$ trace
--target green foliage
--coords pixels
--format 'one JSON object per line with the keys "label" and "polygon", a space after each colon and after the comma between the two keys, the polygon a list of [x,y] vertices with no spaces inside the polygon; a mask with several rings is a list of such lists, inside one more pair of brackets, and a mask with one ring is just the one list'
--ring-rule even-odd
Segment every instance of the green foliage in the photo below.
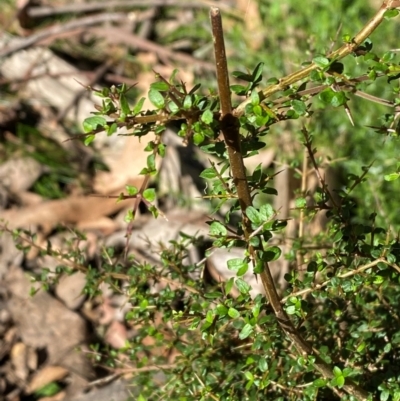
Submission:
{"label": "green foliage", "polygon": [[60,390],[60,386],[56,383],[52,382],[43,387],[35,392],[35,395],[38,397],[49,397],[53,396],[59,392]]}
{"label": "green foliage", "polygon": [[[263,86],[264,64],[258,60],[239,60],[244,65],[256,65],[250,72],[234,71],[235,82],[231,87],[236,103],[231,121],[221,110],[225,100],[212,93],[200,92],[200,83],[190,90],[184,83],[157,75],[147,94],[155,110],[142,111],[143,98],[133,108],[127,100],[128,88],[124,85],[96,92],[103,99],[102,107],[84,122],[85,143],[90,143],[102,130],[111,136],[120,127],[127,127],[132,135],[143,137],[154,131],[157,137],[149,142],[147,164],[141,171],[147,182],[158,173],[156,159],[164,156],[163,132],[169,122],[179,121],[178,134],[186,144],[189,140],[202,151],[218,158],[199,175],[208,183],[206,198],[213,202],[215,214],[208,223],[213,248],[243,247],[244,257],[229,259],[226,267],[236,275],[224,283],[204,281],[199,271],[205,266],[189,262],[189,246],[201,244],[203,239],[184,234],[161,252],[161,268],[128,255],[127,265],[110,262],[112,253],[107,253],[101,271],[87,267],[87,295],[94,296],[102,282],[120,290],[125,279],[124,289],[132,307],[125,317],[128,323],[136,325],[137,333],[123,348],[100,359],[110,367],[118,367],[118,354],[123,354],[140,370],[132,382],[142,391],[139,399],[220,400],[247,400],[400,399],[400,336],[397,328],[400,318],[397,310],[400,300],[400,244],[390,225],[398,222],[398,212],[378,214],[370,201],[377,195],[374,187],[392,184],[399,176],[398,155],[391,146],[398,145],[399,68],[395,53],[380,49],[386,44],[379,40],[376,52],[369,37],[356,44],[352,35],[343,34],[344,48],[352,48],[347,54],[331,58],[326,48],[340,15],[332,10],[340,9],[351,18],[353,10],[347,2],[310,2],[299,17],[290,12],[298,9],[298,2],[288,1],[288,18],[301,28],[319,12],[319,24],[309,24],[314,43],[311,61],[301,60],[314,69],[289,85],[279,88],[282,79],[272,78]],[[305,150],[313,171],[319,178],[319,186],[313,195],[301,189],[297,196],[293,218],[303,226],[323,210],[328,220],[325,230],[314,237],[307,233],[292,239],[288,250],[281,241],[287,223],[268,202],[254,203],[256,195],[279,195],[271,186],[272,176],[258,167],[241,177],[237,163],[256,154],[270,142],[283,123],[296,120],[303,125],[298,130],[299,145]],[[339,143],[332,136],[349,128],[347,117],[373,128],[369,134],[359,130],[354,134],[364,140],[342,146],[351,154],[362,153],[361,163],[349,160],[344,163],[345,183],[333,193],[324,180],[316,148]],[[136,198],[137,204],[126,220],[131,222],[141,202],[156,218],[160,211],[155,207],[157,194],[154,188],[128,186],[119,199]],[[287,285],[280,296],[268,279],[269,263],[284,258],[291,262],[291,268],[285,277]],[[244,278],[249,269],[259,276],[267,295],[250,296],[252,287]],[[259,5],[265,19],[278,17],[281,9],[277,2]],[[361,118],[357,96],[370,103],[371,114]],[[174,363],[167,364],[167,353],[156,352],[160,347],[177,355]],[[151,282],[163,282],[165,286],[156,294],[152,293]],[[155,371],[163,371],[163,386],[155,384]],[[310,45],[304,42],[299,48],[299,57],[307,54]],[[276,57],[271,57],[277,77],[281,66]],[[233,135],[239,133],[239,146],[232,152]],[[219,219],[217,213],[226,202],[229,211]],[[360,194],[365,202],[359,213],[355,211]],[[370,10],[363,2],[358,11],[367,14]],[[385,146],[385,152],[378,152],[372,165],[376,148]],[[386,18],[395,16],[394,10],[387,10]],[[267,91],[278,85],[272,98]],[[342,157],[340,147],[335,157]]]}

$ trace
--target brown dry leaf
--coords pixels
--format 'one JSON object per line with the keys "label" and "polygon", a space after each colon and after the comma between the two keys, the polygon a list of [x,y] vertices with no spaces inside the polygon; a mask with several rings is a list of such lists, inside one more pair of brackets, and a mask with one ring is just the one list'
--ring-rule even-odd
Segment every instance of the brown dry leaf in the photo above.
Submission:
{"label": "brown dry leaf", "polygon": [[13,365],[15,375],[17,376],[19,380],[25,381],[28,377],[29,373],[29,369],[27,365],[28,352],[28,348],[25,344],[21,342],[17,342],[17,343],[13,345],[10,355],[12,365]]}
{"label": "brown dry leaf", "polygon": [[35,373],[27,387],[26,391],[29,395],[42,388],[48,384],[54,382],[59,381],[65,378],[69,374],[68,370],[60,366],[46,366]]}
{"label": "brown dry leaf", "polygon": [[[40,225],[45,229],[48,230],[60,223],[86,223],[91,221],[95,221],[101,217],[113,214],[132,203],[132,201],[117,202],[116,198],[108,198],[88,196],[76,196],[65,199],[44,202],[40,204],[25,208],[8,210],[0,212],[0,219],[3,219],[10,229]],[[141,181],[131,183],[134,185],[139,185]],[[121,190],[115,193],[118,195],[125,189],[121,188]]]}
{"label": "brown dry leaf", "polygon": [[105,337],[105,341],[115,349],[119,349],[125,346],[127,339],[127,332],[126,328],[122,323],[115,320],[114,320],[108,328]]}
{"label": "brown dry leaf", "polygon": [[147,165],[147,158],[149,154],[143,150],[147,147],[147,142],[155,138],[153,137],[147,137],[141,141],[137,137],[131,136],[122,136],[118,138],[120,142],[119,146],[111,149],[107,153],[104,149],[102,155],[111,172],[99,172],[96,176],[94,186],[97,193],[102,194],[106,194],[110,193],[134,180],[138,183],[135,185],[139,188],[145,177],[139,175],[140,171]]}

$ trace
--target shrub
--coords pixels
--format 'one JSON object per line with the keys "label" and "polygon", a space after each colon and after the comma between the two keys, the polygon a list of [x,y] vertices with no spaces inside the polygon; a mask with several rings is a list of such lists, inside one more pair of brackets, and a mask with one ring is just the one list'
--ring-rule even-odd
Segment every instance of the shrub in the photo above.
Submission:
{"label": "shrub", "polygon": [[[256,64],[252,72],[234,72],[234,76],[241,84],[229,85],[220,12],[214,8],[210,11],[214,41],[219,95],[201,93],[199,84],[190,89],[176,81],[174,75],[168,79],[157,75],[147,94],[155,110],[142,110],[143,98],[133,108],[127,103],[127,85],[102,90],[96,93],[103,99],[103,107],[84,121],[85,143],[89,144],[101,132],[114,135],[121,126],[144,141],[150,132],[156,133],[147,144],[147,164],[141,172],[146,178],[142,188],[128,186],[121,199],[136,198],[136,209],[142,203],[156,218],[159,214],[155,190],[146,186],[157,173],[156,159],[164,156],[163,132],[170,122],[179,122],[180,128],[178,134],[185,143],[192,143],[205,153],[218,159],[199,175],[207,182],[207,198],[211,202],[214,213],[209,222],[212,244],[206,254],[217,248],[243,247],[244,257],[229,260],[227,266],[237,276],[223,283],[204,281],[197,272],[205,266],[187,263],[189,247],[202,239],[182,233],[180,239],[161,252],[161,268],[138,260],[132,255],[128,255],[125,267],[104,263],[103,271],[87,270],[87,293],[94,294],[103,280],[119,288],[123,279],[132,308],[125,318],[137,324],[137,336],[121,350],[138,369],[133,381],[141,391],[139,399],[219,400],[298,399],[400,400],[398,309],[400,294],[399,276],[400,248],[398,238],[392,234],[389,221],[383,228],[376,224],[376,213],[371,209],[362,221],[355,218],[353,192],[360,186],[367,186],[369,166],[357,166],[341,188],[334,192],[326,183],[315,149],[317,133],[311,129],[315,102],[353,120],[348,99],[357,96],[392,107],[374,127],[378,133],[391,137],[398,137],[399,94],[398,79],[400,71],[394,51],[379,55],[372,52],[371,34],[383,20],[397,15],[398,1],[388,0],[357,35],[343,37],[344,43],[338,50],[316,56],[300,70],[280,79],[270,79],[266,87],[262,89],[263,63]],[[325,230],[313,238],[304,233],[293,239],[291,248],[282,254],[282,234],[287,223],[269,203],[254,200],[261,194],[275,194],[271,184],[273,177],[258,166],[252,171],[246,171],[243,160],[256,154],[265,147],[265,136],[271,134],[271,127],[289,120],[300,120],[303,125],[299,132],[300,140],[320,184],[313,195],[302,188],[296,195],[296,206],[292,216],[302,226],[318,213],[325,213],[328,221]],[[288,258],[292,268],[286,275],[286,288],[278,292],[268,264],[280,258]],[[359,89],[361,84],[377,82],[389,89],[394,100],[377,98]],[[359,75],[344,74],[342,59],[352,57],[363,59],[365,70]],[[250,296],[251,287],[243,277],[249,269],[262,283],[266,295]],[[169,363],[166,355],[152,352],[158,346],[175,353],[174,363]],[[381,180],[394,181],[400,176],[399,166],[395,171],[381,176]],[[164,286],[156,295],[152,293],[148,282],[164,282]],[[116,352],[107,359],[112,366],[119,367]],[[161,387],[154,379],[154,373],[161,370],[163,374]],[[232,295],[232,288],[237,288],[238,297]],[[217,215],[224,204],[226,213]],[[129,213],[128,220],[135,219],[135,213]],[[236,102],[232,105],[231,92]]]}

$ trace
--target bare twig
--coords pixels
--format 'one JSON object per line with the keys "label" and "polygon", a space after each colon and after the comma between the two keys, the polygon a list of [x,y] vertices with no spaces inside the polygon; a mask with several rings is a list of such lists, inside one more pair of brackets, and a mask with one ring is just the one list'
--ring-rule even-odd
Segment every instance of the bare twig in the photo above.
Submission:
{"label": "bare twig", "polygon": [[58,24],[47,28],[45,28],[34,34],[25,38],[21,38],[12,40],[10,45],[3,48],[0,52],[0,57],[6,57],[11,55],[16,52],[38,44],[45,40],[53,40],[59,36],[66,33],[87,28],[91,26],[106,22],[119,22],[129,20],[141,21],[152,17],[154,13],[146,11],[145,12],[127,13],[106,13],[78,19],[62,24]]}
{"label": "bare twig", "polygon": [[[72,109],[87,92],[85,87],[76,93],[71,100],[63,109],[59,111],[56,119],[57,123],[63,120],[68,113],[70,109]],[[112,59],[107,61],[98,67],[94,73],[94,74],[87,85],[92,86],[95,84],[105,75],[106,71],[110,68],[113,63]]]}
{"label": "bare twig", "polygon": [[336,208],[340,207],[339,206],[336,202],[334,197],[330,191],[326,184],[325,178],[323,177],[322,176],[317,163],[314,156],[314,151],[312,147],[312,144],[311,139],[307,130],[304,126],[302,130],[302,131],[305,141],[304,140],[304,145],[308,153],[309,158],[311,162],[315,173],[323,191],[328,195],[329,199],[332,203],[332,205]]}
{"label": "bare twig", "polygon": [[233,12],[233,6],[231,6],[222,2],[201,0],[194,2],[190,2],[182,0],[116,0],[105,2],[93,2],[78,4],[68,4],[56,7],[43,6],[31,7],[27,10],[29,17],[36,18],[46,17],[68,13],[80,13],[89,12],[119,8],[148,7],[170,6],[174,7],[195,9],[202,8],[207,8],[214,4],[219,6],[227,11]]}
{"label": "bare twig", "polygon": [[106,31],[103,29],[94,27],[89,30],[97,35],[104,37],[107,41],[115,43],[124,43],[135,48],[156,53],[160,58],[164,58],[189,65],[195,66],[205,70],[214,70],[214,64],[201,60],[183,52],[178,52],[171,50],[164,46],[158,44],[134,34],[127,35],[118,28],[108,27]]}

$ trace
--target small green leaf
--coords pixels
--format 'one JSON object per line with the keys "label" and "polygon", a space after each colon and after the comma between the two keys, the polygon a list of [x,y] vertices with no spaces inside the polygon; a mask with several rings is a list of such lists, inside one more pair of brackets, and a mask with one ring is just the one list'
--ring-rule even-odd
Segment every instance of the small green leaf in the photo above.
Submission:
{"label": "small green leaf", "polygon": [[162,94],[158,91],[154,89],[150,89],[149,93],[148,91],[148,95],[150,102],[158,109],[162,109],[164,106],[165,108],[165,100]]}
{"label": "small green leaf", "polygon": [[35,395],[39,397],[49,397],[53,396],[58,393],[61,389],[59,385],[55,382],[50,382],[52,383],[49,383],[44,386],[36,391],[35,390]]}
{"label": "small green leaf", "polygon": [[[388,51],[390,52],[383,53],[385,54],[381,57],[381,61],[385,63],[390,63],[388,62],[394,61],[395,57],[396,56],[394,52]],[[390,68],[388,69],[392,71],[392,69]],[[397,72],[396,70],[395,72]]]}
{"label": "small green leaf", "polygon": [[208,310],[206,316],[205,320],[210,323],[212,323],[214,320],[214,315],[213,310]]}
{"label": "small green leaf", "polygon": [[252,81],[250,82],[257,83],[261,80],[262,76],[263,68],[264,64],[265,63],[261,62],[259,63],[258,63],[254,70],[252,74]]}
{"label": "small green leaf", "polygon": [[228,270],[237,271],[245,266],[247,267],[248,265],[247,261],[244,259],[239,258],[235,258],[227,261]]}
{"label": "small green leaf", "polygon": [[228,309],[225,305],[221,304],[219,304],[215,309],[217,314],[222,317],[223,316],[224,316],[228,313]]}
{"label": "small green leaf", "polygon": [[316,65],[322,69],[328,68],[330,64],[330,60],[327,58],[323,56],[318,56],[314,58],[313,61]]}
{"label": "small green leaf", "polygon": [[258,247],[260,244],[260,240],[258,236],[255,236],[249,239],[249,244],[254,247]]}
{"label": "small green leaf", "polygon": [[130,114],[131,114],[131,112],[129,104],[126,98],[125,94],[122,93],[120,96],[119,101],[120,106],[122,113],[126,116]]}
{"label": "small green leaf", "polygon": [[225,287],[224,289],[226,294],[229,294],[231,292],[234,282],[234,277],[231,278],[226,282]]}
{"label": "small green leaf", "polygon": [[247,263],[245,264],[238,270],[236,274],[238,278],[239,277],[240,277],[246,274],[248,270],[249,266]]}
{"label": "small green leaf", "polygon": [[352,42],[351,41],[352,37],[350,34],[344,34],[342,37],[343,42],[348,43]]}
{"label": "small green leaf", "polygon": [[259,105],[254,105],[253,109],[253,113],[257,116],[259,117],[263,117],[263,108]]}
{"label": "small green leaf", "polygon": [[342,375],[342,371],[339,367],[335,366],[333,369],[333,373],[335,376],[336,377],[342,376],[343,374]]}
{"label": "small green leaf", "polygon": [[[110,91],[111,90],[107,87],[103,87],[105,88],[102,88],[101,92],[100,97],[109,97]],[[98,95],[98,92],[97,93]]]}
{"label": "small green leaf", "polygon": [[272,205],[268,204],[264,204],[260,206],[259,213],[264,221],[268,221],[269,220],[273,217],[275,213],[273,208]]}
{"label": "small green leaf", "polygon": [[201,172],[200,175],[201,178],[209,179],[213,179],[213,178],[217,177],[217,174],[214,168],[207,168]]}
{"label": "small green leaf", "polygon": [[260,313],[261,308],[261,304],[258,304],[254,305],[252,309],[252,313],[255,318],[259,318],[258,317]]}
{"label": "small green leaf", "polygon": [[245,373],[244,371],[244,374],[247,380],[252,381],[254,381],[254,376],[250,371],[246,371]]}
{"label": "small green leaf", "polygon": [[134,107],[132,112],[134,116],[138,115],[141,111],[144,103],[145,101],[145,97],[142,97],[139,101]]}
{"label": "small green leaf", "polygon": [[125,218],[124,216],[124,221],[127,223],[129,223],[136,218],[135,217],[133,214],[133,213],[132,209],[129,209],[126,213]]}
{"label": "small green leaf", "polygon": [[231,85],[230,87],[231,91],[240,96],[246,95],[247,91],[248,91],[248,87],[246,87],[242,85],[237,85]]}
{"label": "small green leaf", "polygon": [[259,361],[258,366],[260,370],[260,371],[265,372],[268,370],[268,363],[266,359],[262,357],[261,357]]}
{"label": "small green leaf", "polygon": [[310,72],[310,80],[316,82],[322,82],[324,78],[324,73],[322,71],[314,70]]}
{"label": "small green leaf", "polygon": [[235,284],[240,292],[243,294],[248,294],[251,288],[251,287],[248,283],[243,280],[239,278],[235,282]]}
{"label": "small green leaf", "polygon": [[400,12],[396,9],[389,9],[391,10],[387,10],[384,14],[384,18],[386,19],[390,19],[396,17],[399,13]]}
{"label": "small green leaf", "polygon": [[263,252],[262,253],[262,260],[265,262],[269,262],[277,260],[281,255],[282,252],[280,248],[276,246],[273,246],[268,248]]}
{"label": "small green leaf", "polygon": [[307,202],[305,198],[297,198],[295,201],[295,207],[298,208],[304,208],[307,204]]}
{"label": "small green leaf", "polygon": [[176,76],[179,72],[179,70],[175,68],[172,73],[170,77],[169,82],[170,83],[172,84],[174,81]]}
{"label": "small green leaf", "polygon": [[143,193],[143,198],[147,200],[149,202],[153,202],[155,200],[156,196],[155,189],[153,188],[147,188]]}
{"label": "small green leaf", "polygon": [[159,143],[161,144],[158,144],[157,149],[157,154],[158,154],[162,157],[166,156],[165,155],[166,145],[162,144],[164,143]]}
{"label": "small green leaf", "polygon": [[318,388],[323,387],[325,387],[327,383],[327,381],[325,379],[319,378],[317,379],[313,382],[313,385]]}
{"label": "small green leaf", "polygon": [[159,210],[153,205],[148,208],[148,209],[151,213],[152,215],[155,219],[158,218],[159,214]]}
{"label": "small green leaf", "polygon": [[129,196],[134,196],[139,192],[138,188],[137,188],[134,186],[130,185],[126,185],[126,189]]}
{"label": "small green leaf", "polygon": [[238,311],[234,308],[230,307],[228,311],[228,315],[233,318],[237,318],[241,316],[240,315],[239,311]]}
{"label": "small green leaf", "polygon": [[183,109],[188,110],[190,110],[191,109],[193,104],[193,100],[191,95],[186,95],[183,104]]}
{"label": "small green leaf", "polygon": [[303,357],[302,356],[298,358],[297,361],[298,365],[302,367],[306,366],[307,362],[307,360]]}
{"label": "small green leaf", "polygon": [[88,135],[87,137],[86,135],[84,142],[85,146],[87,146],[95,139],[95,135]]}
{"label": "small green leaf", "polygon": [[389,399],[390,395],[390,391],[387,389],[383,389],[380,395],[380,401],[387,401]]}
{"label": "small green leaf", "polygon": [[170,89],[170,85],[167,84],[169,83],[162,81],[158,81],[153,83],[150,85],[150,88],[155,90],[158,91],[167,91]]}
{"label": "small green leaf", "polygon": [[107,123],[105,118],[100,116],[93,116],[85,119],[83,123],[83,129],[86,134],[95,130],[100,126],[100,127],[104,127]]}
{"label": "small green leaf", "polygon": [[333,97],[335,93],[331,88],[326,88],[326,89],[321,92],[320,91],[319,98],[322,102],[326,104],[330,104]]}
{"label": "small green leaf", "polygon": [[172,114],[173,114],[177,113],[180,109],[178,105],[177,105],[172,101],[168,103],[169,110],[170,110]]}
{"label": "small green leaf", "polygon": [[291,305],[285,308],[286,312],[288,315],[292,315],[296,313],[296,307],[293,305]]}
{"label": "small green leaf", "polygon": [[110,126],[106,125],[105,124],[104,128],[107,134],[107,136],[110,136],[116,132],[118,127],[116,123],[112,123]]}
{"label": "small green leaf", "polygon": [[387,343],[384,348],[384,352],[387,353],[391,351],[392,345],[391,343]]}
{"label": "small green leaf", "polygon": [[197,132],[193,134],[193,141],[195,145],[199,145],[204,142],[205,138],[204,134],[201,132]]}
{"label": "small green leaf", "polygon": [[319,94],[319,98],[323,103],[332,105],[334,107],[338,107],[343,105],[346,103],[347,99],[343,91],[339,91],[337,92],[335,91],[331,88],[327,88]]}
{"label": "small green leaf", "polygon": [[235,77],[239,79],[243,80],[247,82],[251,82],[253,81],[253,77],[250,75],[246,73],[244,73],[240,71],[233,71],[232,74]]}
{"label": "small green leaf", "polygon": [[393,181],[398,179],[400,175],[400,173],[392,173],[387,175],[385,175],[384,178],[386,181]]}
{"label": "small green leaf", "polygon": [[246,208],[246,214],[248,218],[249,218],[251,222],[257,225],[260,225],[263,221],[261,216],[259,212],[252,206],[250,206]]}
{"label": "small green leaf", "polygon": [[267,82],[268,85],[274,85],[279,83],[279,79],[276,78],[276,77],[272,77],[268,79]]}
{"label": "small green leaf", "polygon": [[201,116],[201,120],[206,124],[211,124],[214,118],[213,113],[212,114],[211,110],[207,109],[208,110],[205,110]]}
{"label": "small green leaf", "polygon": [[201,86],[201,84],[199,83],[197,84],[191,89],[189,93],[190,95],[195,93]]}
{"label": "small green leaf", "polygon": [[300,116],[302,116],[306,114],[307,112],[307,106],[305,102],[296,99],[291,102],[291,105],[294,111]]}
{"label": "small green leaf", "polygon": [[345,377],[343,376],[339,376],[334,379],[335,380],[336,378],[336,383],[337,387],[342,388],[345,383]]}
{"label": "small green leaf", "polygon": [[335,92],[335,94],[332,98],[330,104],[334,107],[339,107],[346,104],[347,100],[345,93],[342,91],[337,91],[339,92]]}
{"label": "small green leaf", "polygon": [[239,332],[239,337],[241,340],[245,339],[251,335],[253,331],[253,326],[249,324],[246,324],[242,329],[240,333]]}
{"label": "small green leaf", "polygon": [[257,90],[255,89],[253,89],[251,93],[251,103],[254,105],[259,105],[260,101],[260,98]]}
{"label": "small green leaf", "polygon": [[210,225],[210,235],[213,236],[226,236],[227,234],[227,230],[225,226],[219,222],[215,221]]}
{"label": "small green leaf", "polygon": [[364,350],[366,346],[366,344],[367,343],[363,342],[357,347],[356,352],[360,352]]}
{"label": "small green leaf", "polygon": [[263,272],[264,270],[264,263],[261,259],[257,259],[256,263],[254,267],[254,274],[259,274]]}

